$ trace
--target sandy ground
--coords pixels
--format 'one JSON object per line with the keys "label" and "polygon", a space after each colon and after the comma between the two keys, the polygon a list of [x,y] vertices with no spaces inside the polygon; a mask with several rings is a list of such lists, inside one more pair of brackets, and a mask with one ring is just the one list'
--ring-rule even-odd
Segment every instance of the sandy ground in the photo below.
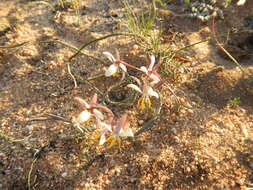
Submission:
{"label": "sandy ground", "polygon": [[[0,49],[0,132],[16,139],[25,139],[19,142],[0,136],[0,190],[28,190],[28,178],[30,179],[31,189],[45,190],[126,189],[243,189],[253,186],[253,39],[252,32],[232,36],[226,48],[241,64],[247,74],[243,74],[239,68],[212,42],[201,43],[186,50],[176,60],[181,61],[181,66],[176,72],[176,78],[169,73],[166,77],[167,83],[159,89],[164,103],[159,117],[152,128],[133,139],[125,140],[121,148],[115,147],[108,149],[89,139],[93,135],[92,130],[80,136],[79,131],[64,122],[49,120],[44,121],[32,120],[50,113],[70,119],[79,113],[80,109],[73,99],[77,95],[88,100],[96,91],[82,80],[104,72],[106,66],[90,57],[79,55],[70,62],[72,73],[77,79],[77,89],[68,71],[67,64],[70,57],[76,52],[72,49],[54,40],[60,40],[77,47],[93,39],[115,32],[121,32],[125,30],[120,21],[125,19],[120,1],[101,0],[80,2],[80,26],[76,26],[77,18],[75,11],[71,8],[52,10],[46,5],[23,0],[0,1],[0,21],[3,26],[0,31],[0,46],[8,46],[25,42],[29,42],[17,49]],[[164,42],[175,46],[182,47],[203,40],[212,35],[211,21],[204,24],[198,20],[182,17],[169,16],[164,18],[166,23],[163,33]],[[114,53],[117,48],[123,60],[138,67],[147,63],[145,54],[130,38],[123,36],[117,36],[92,44],[85,49],[84,53],[101,58],[107,65],[111,64],[101,55],[104,50]],[[236,8],[230,7],[224,13],[226,19],[217,21],[216,25],[218,34],[232,28],[245,29],[245,18],[253,17],[253,2],[248,1],[245,7]],[[129,113],[132,128],[136,132],[153,114],[140,111],[136,106],[118,107],[108,104],[117,116],[123,113]],[[91,82],[103,92],[118,79],[101,78]],[[173,89],[180,102],[181,107],[169,90],[168,86]],[[248,18],[247,27],[253,29],[253,21]],[[240,98],[239,104],[234,105],[230,102],[235,98]],[[32,170],[30,165],[36,157]],[[70,135],[79,135],[78,139]]]}

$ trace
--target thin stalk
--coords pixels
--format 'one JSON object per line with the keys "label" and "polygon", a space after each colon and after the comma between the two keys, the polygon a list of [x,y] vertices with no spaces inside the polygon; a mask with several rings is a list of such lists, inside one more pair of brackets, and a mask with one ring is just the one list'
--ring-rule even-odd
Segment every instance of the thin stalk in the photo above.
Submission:
{"label": "thin stalk", "polygon": [[5,49],[19,48],[20,47],[30,42],[27,41],[19,44],[18,44],[7,46],[0,46],[0,48]]}
{"label": "thin stalk", "polygon": [[81,48],[79,48],[77,52],[68,59],[71,60],[76,56],[86,47],[93,43],[95,43],[102,40],[115,36],[121,36],[119,35],[128,36],[138,36],[139,38],[143,38],[143,37],[136,34],[126,33],[115,33],[111,34],[104,36],[100,38],[98,38],[94,40],[92,40],[88,42],[81,46]]}
{"label": "thin stalk", "polygon": [[159,98],[159,107],[157,108],[155,116],[154,116],[149,120],[143,124],[143,125],[134,135],[135,137],[152,128],[154,124],[155,121],[159,118],[162,106],[163,105],[162,100],[163,99]]}
{"label": "thin stalk", "polygon": [[38,158],[38,157],[37,157],[33,159],[28,175],[28,190],[31,190],[31,176],[34,164],[35,164]]}
{"label": "thin stalk", "polygon": [[226,50],[218,40],[216,36],[215,24],[215,20],[213,17],[212,27],[214,39],[216,42],[216,43],[221,50],[236,64],[243,73],[245,73],[245,72],[242,67],[236,59]]}
{"label": "thin stalk", "polygon": [[24,141],[32,135],[30,135],[22,139],[16,139],[7,135],[3,134],[5,133],[0,133],[0,137],[4,138],[6,140],[13,142],[19,142]]}
{"label": "thin stalk", "polygon": [[82,54],[88,57],[100,62],[101,63],[106,65],[106,63],[102,60],[101,59],[94,56],[90,55],[87,54],[82,51],[79,51],[80,50],[76,47],[63,41],[59,40],[50,40],[48,41],[42,41],[39,43],[52,43],[56,42],[66,46],[77,51],[78,51],[80,52],[78,53]]}

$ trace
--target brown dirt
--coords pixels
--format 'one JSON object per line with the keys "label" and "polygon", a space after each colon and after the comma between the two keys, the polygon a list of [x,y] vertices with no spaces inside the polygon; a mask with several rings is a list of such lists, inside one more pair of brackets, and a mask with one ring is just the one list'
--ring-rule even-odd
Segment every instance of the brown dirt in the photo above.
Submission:
{"label": "brown dirt", "polygon": [[[0,137],[0,189],[19,190],[28,189],[28,174],[36,151],[41,150],[31,174],[32,189],[51,190],[120,189],[243,189],[253,186],[253,79],[252,32],[241,36],[236,35],[231,37],[226,48],[239,60],[247,74],[243,74],[238,67],[225,56],[213,42],[200,43],[185,52],[183,58],[188,54],[187,61],[182,64],[177,74],[177,79],[173,81],[171,75],[167,76],[169,81],[168,85],[174,90],[180,101],[185,106],[178,108],[174,97],[165,85],[160,89],[164,103],[161,114],[152,129],[129,141],[124,141],[122,149],[112,148],[104,153],[105,147],[100,147],[86,137],[93,132],[89,132],[82,139],[66,138],[79,132],[66,123],[54,121],[30,121],[35,118],[51,113],[70,119],[78,114],[80,110],[73,100],[73,96],[77,95],[87,99],[96,91],[81,80],[101,73],[105,67],[93,59],[83,55],[77,56],[71,63],[72,72],[78,79],[78,88],[74,90],[74,83],[67,70],[68,59],[75,51],[59,43],[40,43],[45,40],[60,39],[79,48],[84,43],[110,33],[124,30],[119,23],[123,9],[119,2],[107,0],[83,1],[81,7],[81,26],[75,27],[77,18],[73,9],[53,11],[47,6],[22,0],[0,1],[0,18],[4,18],[6,27],[0,31],[0,46],[7,46],[27,41],[28,43],[17,49],[0,49],[0,132],[15,138],[23,138],[32,135],[21,142],[13,142]],[[171,42],[176,36],[179,47],[200,41],[212,35],[211,21],[205,24],[193,19],[172,16],[165,19],[169,27],[164,29],[164,38]],[[84,52],[101,58],[106,62],[101,52],[105,50],[113,52],[117,47],[124,60],[137,66],[145,65],[145,55],[136,49],[133,41],[126,37],[119,36],[100,41],[86,48]],[[219,34],[232,28],[243,29],[245,18],[253,16],[253,2],[248,1],[244,8],[230,7],[225,13],[225,19],[217,21],[216,26]],[[137,130],[144,121],[150,117],[147,113],[141,113],[134,107],[128,109],[109,106],[116,113],[130,113],[132,129]],[[115,79],[100,79],[93,82],[101,91],[105,91]],[[240,97],[239,105],[231,105],[231,99]],[[95,157],[94,161],[88,168],[84,164]],[[186,106],[195,108],[189,110]],[[225,40],[219,36],[220,41]]]}

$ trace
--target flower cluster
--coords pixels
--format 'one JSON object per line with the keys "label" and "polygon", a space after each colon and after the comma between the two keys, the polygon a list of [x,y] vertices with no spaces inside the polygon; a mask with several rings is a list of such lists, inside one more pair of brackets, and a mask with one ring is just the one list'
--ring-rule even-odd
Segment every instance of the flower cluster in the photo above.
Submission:
{"label": "flower cluster", "polygon": [[109,147],[110,149],[117,141],[119,146],[121,145],[121,138],[119,137],[134,137],[134,135],[131,129],[132,128],[128,128],[128,124],[129,124],[128,118],[126,114],[124,114],[121,118],[111,121],[109,124],[101,121],[99,120],[97,120],[97,125],[98,125],[100,129],[100,134],[96,137],[100,137],[99,144],[102,145],[106,142],[110,142]]}
{"label": "flower cluster", "polygon": [[131,88],[136,91],[140,93],[142,95],[140,99],[138,101],[138,105],[142,110],[146,107],[150,108],[151,106],[151,102],[150,97],[154,97],[158,99],[159,97],[158,93],[153,90],[153,87],[161,81],[161,77],[160,76],[157,72],[157,68],[155,66],[155,59],[154,55],[150,56],[150,64],[148,67],[142,66],[139,68],[137,68],[119,59],[119,56],[117,56],[117,60],[110,52],[103,52],[103,53],[112,63],[106,71],[105,74],[106,77],[111,76],[115,76],[117,72],[121,72],[125,73],[127,72],[127,68],[132,69],[132,70],[141,72],[143,74],[142,79],[142,83],[138,78],[134,77],[131,77],[137,82],[138,86],[135,84],[128,84],[127,87]]}
{"label": "flower cluster", "polygon": [[120,146],[121,144],[121,137],[134,137],[134,135],[132,131],[128,126],[128,118],[126,114],[121,117],[122,118],[116,119],[112,111],[108,108],[104,106],[97,103],[97,94],[94,94],[93,99],[92,97],[91,101],[89,105],[86,101],[79,97],[75,97],[75,99],[80,105],[83,110],[75,119],[74,117],[72,121],[75,126],[79,127],[84,123],[88,121],[92,116],[94,117],[100,133],[100,134],[95,137],[100,138],[99,143],[101,145],[102,145],[106,142],[110,142],[109,148],[113,146],[117,141]]}
{"label": "flower cluster", "polygon": [[[110,149],[116,142],[120,146],[122,137],[134,137],[134,133],[128,125],[129,123],[129,119],[127,113],[118,118],[114,116],[113,112],[105,106],[98,103],[98,99],[97,94],[94,94],[89,103],[79,97],[75,97],[75,100],[81,105],[82,111],[77,117],[72,120],[73,124],[79,128],[86,122],[91,118],[94,118],[96,125],[98,128],[99,134],[95,136],[95,139],[99,139],[99,145],[104,145],[102,144],[108,143]],[[124,79],[126,73],[134,82],[127,85],[127,87],[132,89],[141,94],[141,96],[138,101],[138,105],[142,110],[147,107],[147,108],[151,108],[151,96],[159,99],[159,95],[154,89],[157,84],[161,82],[161,78],[157,71],[157,65],[155,65],[155,57],[150,55],[150,64],[148,67],[142,66],[138,68],[125,62],[120,60],[119,56],[114,57],[110,52],[103,52],[104,55],[110,60],[112,64],[106,69],[105,73],[105,77],[118,76],[121,72]],[[127,73],[128,69],[141,73],[140,79],[133,76],[131,76]]]}

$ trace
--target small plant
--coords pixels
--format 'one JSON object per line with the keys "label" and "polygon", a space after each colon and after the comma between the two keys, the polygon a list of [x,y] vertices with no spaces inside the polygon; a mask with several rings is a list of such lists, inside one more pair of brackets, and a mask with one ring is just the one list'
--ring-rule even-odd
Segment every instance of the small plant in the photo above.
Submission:
{"label": "small plant", "polygon": [[109,124],[102,122],[99,120],[97,120],[97,125],[101,128],[99,129],[100,133],[101,134],[96,137],[100,137],[99,145],[102,145],[106,142],[110,142],[109,148],[110,148],[117,142],[120,148],[121,144],[121,137],[134,137],[134,135],[131,129],[131,128],[128,127],[129,122],[127,114],[124,114],[121,118],[111,121]]}
{"label": "small plant", "polygon": [[59,5],[63,8],[67,7],[65,6],[70,6],[75,9],[75,10],[79,8],[80,2],[80,0],[57,0],[58,5]]}
{"label": "small plant", "polygon": [[236,97],[238,98],[234,98],[230,100],[230,104],[234,107],[238,106],[240,102],[240,97]]}
{"label": "small plant", "polygon": [[[126,1],[123,2],[123,3],[125,7],[125,13],[127,20],[126,24],[125,25],[130,33],[134,35],[134,40],[140,47],[144,49],[145,52],[149,52],[153,55],[158,56],[164,52],[164,48],[162,48],[161,43],[161,34],[162,32],[161,23],[159,29],[155,29],[155,23],[158,22],[157,19],[157,15],[156,0],[152,0],[152,1],[151,5],[143,4],[139,6],[144,6],[148,8],[144,9],[138,9],[134,8]],[[134,7],[138,7],[136,4]]]}
{"label": "small plant", "polygon": [[81,7],[80,2],[80,0],[57,0],[57,2],[58,6],[62,9],[71,8],[75,10],[75,13],[78,18],[76,24],[78,27],[80,24],[80,5]]}
{"label": "small plant", "polygon": [[[119,146],[121,145],[121,137],[134,137],[134,135],[132,131],[128,126],[128,118],[126,114],[121,117],[122,118],[117,119],[114,115],[112,111],[108,108],[99,104],[97,104],[97,94],[95,94],[92,99],[90,104],[89,104],[84,100],[78,97],[75,98],[84,110],[77,117],[72,120],[73,124],[79,129],[81,129],[81,126],[90,119],[92,115],[94,116],[96,125],[98,127],[97,132],[98,130],[99,134],[95,136],[95,139],[100,138],[99,143],[99,145],[103,145],[106,142],[110,142],[109,148],[110,148],[116,143],[114,142],[118,142]],[[101,113],[102,110],[105,114]],[[80,131],[83,132],[83,130]],[[101,111],[98,110],[100,109]]]}
{"label": "small plant", "polygon": [[[128,125],[129,121],[127,113],[120,117],[116,117],[112,111],[106,106],[98,103],[98,97],[96,93],[91,99],[90,103],[88,103],[80,97],[73,98],[81,105],[82,111],[77,117],[72,119],[73,125],[83,132],[82,128],[88,120],[93,119],[95,125],[99,134],[95,135],[95,139],[99,139],[99,146],[109,142],[109,149],[117,142],[120,147],[121,143],[121,137],[134,137],[134,134],[132,130]],[[113,76],[118,78],[117,72],[122,71],[123,74],[127,73],[126,77],[123,78],[124,81],[119,84],[125,84],[127,88],[126,89],[132,88],[136,92],[140,93],[142,95],[137,102],[138,106],[143,112],[145,108],[151,108],[151,102],[150,97],[154,97],[158,100],[160,100],[158,91],[153,90],[162,80],[162,79],[156,70],[159,65],[155,67],[155,57],[153,56],[150,57],[151,62],[148,68],[144,66],[140,67],[140,69],[119,59],[119,55],[116,59],[111,53],[107,52],[102,52],[112,63],[106,71],[104,75],[107,77]],[[131,70],[139,73],[138,78],[134,76],[130,76],[127,72],[127,67]],[[132,83],[130,82],[135,81],[138,85]],[[136,93],[131,94],[135,97]],[[116,87],[118,84],[116,81]]]}
{"label": "small plant", "polygon": [[158,93],[154,91],[150,83],[149,85],[148,82],[144,80],[143,79],[143,84],[141,84],[140,80],[136,78],[135,79],[139,86],[138,86],[134,84],[128,84],[127,87],[131,88],[138,92],[142,94],[141,98],[138,101],[138,105],[142,110],[146,107],[151,108],[151,104],[150,97],[154,96],[155,97],[158,99],[159,97]]}
{"label": "small plant", "polygon": [[[99,138],[99,146],[108,143],[111,148],[117,141],[120,147],[122,137],[133,137],[143,132],[152,126],[154,121],[160,113],[162,105],[162,101],[159,92],[157,88],[165,82],[159,74],[159,68],[165,60],[169,64],[175,56],[175,52],[170,48],[166,48],[162,47],[161,35],[162,31],[161,26],[158,31],[155,27],[157,21],[156,4],[157,0],[152,0],[152,4],[148,10],[140,9],[131,6],[128,1],[124,1],[124,4],[126,12],[128,33],[125,34],[131,37],[141,47],[144,52],[148,52],[150,56],[150,64],[147,66],[142,66],[138,68],[126,62],[121,59],[117,50],[116,51],[116,56],[105,50],[103,54],[111,63],[104,73],[102,77],[117,77],[122,76],[121,80],[112,80],[116,82],[113,84],[103,93],[94,85],[94,89],[99,92],[102,97],[103,106],[97,103],[97,97],[92,99],[90,105],[80,98],[75,98],[82,106],[83,111],[75,118],[72,120],[78,128],[82,129],[87,121],[91,118],[97,132],[100,132],[95,136],[95,140]],[[136,104],[138,109],[142,112],[148,111],[146,112],[153,115],[147,123],[145,124],[135,133],[127,126],[129,116],[125,114],[120,117],[114,114],[105,104],[110,104],[116,106],[132,106]],[[117,33],[102,37],[84,44],[70,59],[70,60],[83,50],[85,47],[94,42],[110,37],[118,35],[125,35],[122,33]],[[119,90],[128,96],[124,99],[113,98],[112,94],[118,94]]]}

